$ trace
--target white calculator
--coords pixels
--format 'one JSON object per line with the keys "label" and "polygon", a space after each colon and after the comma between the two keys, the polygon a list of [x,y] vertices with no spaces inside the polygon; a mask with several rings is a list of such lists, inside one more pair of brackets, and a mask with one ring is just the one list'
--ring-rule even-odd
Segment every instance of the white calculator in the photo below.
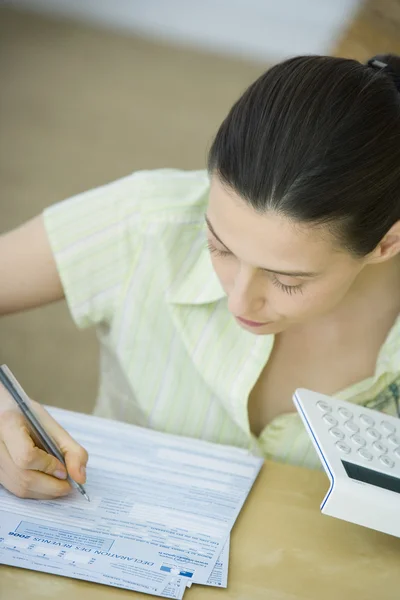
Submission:
{"label": "white calculator", "polygon": [[330,488],[321,505],[322,513],[396,536],[400,538],[400,419],[377,411],[326,396],[308,390],[300,389],[295,392],[294,402],[322,462],[324,468],[330,480]]}

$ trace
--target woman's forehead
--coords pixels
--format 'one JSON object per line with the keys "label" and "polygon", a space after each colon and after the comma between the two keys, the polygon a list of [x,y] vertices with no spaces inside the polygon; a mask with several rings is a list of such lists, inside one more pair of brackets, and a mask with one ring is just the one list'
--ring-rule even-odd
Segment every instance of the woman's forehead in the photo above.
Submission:
{"label": "woman's forehead", "polygon": [[211,189],[207,216],[212,227],[218,237],[229,250],[246,262],[268,269],[275,269],[277,265],[281,268],[303,271],[321,271],[326,269],[332,261],[337,260],[339,255],[332,236],[326,227],[297,223],[281,214],[271,211],[260,214],[238,196],[228,191],[221,185],[214,185]]}

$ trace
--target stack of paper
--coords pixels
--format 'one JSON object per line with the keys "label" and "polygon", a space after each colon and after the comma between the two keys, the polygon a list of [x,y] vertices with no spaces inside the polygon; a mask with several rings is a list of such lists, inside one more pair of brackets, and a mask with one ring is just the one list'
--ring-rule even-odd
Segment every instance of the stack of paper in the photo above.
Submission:
{"label": "stack of paper", "polygon": [[75,490],[68,497],[52,501],[21,500],[0,488],[0,563],[101,583],[179,600],[192,583],[226,587],[229,555],[229,534],[263,462],[245,450],[165,434],[126,424],[51,408],[52,415],[88,450],[90,456],[86,489],[91,499],[90,503]]}

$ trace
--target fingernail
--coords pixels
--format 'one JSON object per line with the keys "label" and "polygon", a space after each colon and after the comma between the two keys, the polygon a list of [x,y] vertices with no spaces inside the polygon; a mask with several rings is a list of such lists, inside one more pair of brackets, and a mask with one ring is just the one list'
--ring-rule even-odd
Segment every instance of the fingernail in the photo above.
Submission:
{"label": "fingernail", "polygon": [[86,468],[85,466],[81,466],[80,468],[80,472],[82,476],[86,478]]}
{"label": "fingernail", "polygon": [[65,471],[57,470],[54,472],[54,476],[59,479],[63,479],[63,480],[67,478],[67,475]]}

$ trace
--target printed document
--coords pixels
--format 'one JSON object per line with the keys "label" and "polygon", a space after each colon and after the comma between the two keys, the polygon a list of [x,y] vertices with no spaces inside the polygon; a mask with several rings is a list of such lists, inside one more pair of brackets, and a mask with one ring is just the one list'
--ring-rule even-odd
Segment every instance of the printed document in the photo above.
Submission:
{"label": "printed document", "polygon": [[0,563],[81,579],[170,598],[182,598],[187,587],[194,583],[226,587],[229,553],[229,534],[264,461],[245,450],[166,434],[127,424],[51,408],[52,415],[89,453],[86,490],[91,499],[90,503],[74,489],[68,497],[50,501],[24,500],[16,498],[0,487]]}

